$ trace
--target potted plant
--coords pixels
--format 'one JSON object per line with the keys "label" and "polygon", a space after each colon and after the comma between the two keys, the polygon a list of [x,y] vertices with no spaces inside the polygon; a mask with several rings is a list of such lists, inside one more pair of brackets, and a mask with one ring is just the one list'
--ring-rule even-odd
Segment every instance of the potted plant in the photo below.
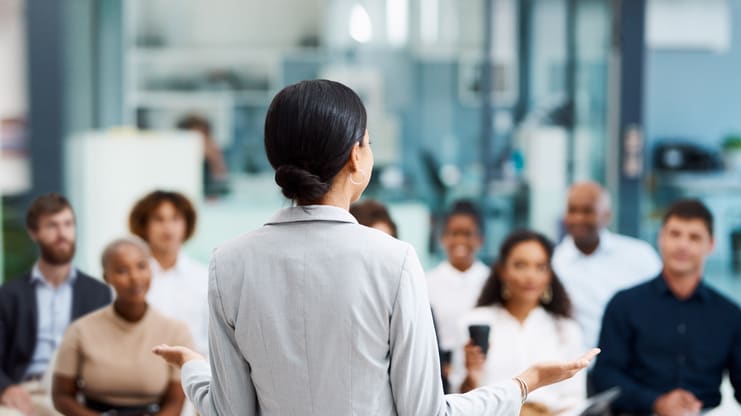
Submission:
{"label": "potted plant", "polygon": [[741,173],[741,133],[733,133],[735,134],[730,134],[723,140],[722,147],[725,165],[727,170]]}

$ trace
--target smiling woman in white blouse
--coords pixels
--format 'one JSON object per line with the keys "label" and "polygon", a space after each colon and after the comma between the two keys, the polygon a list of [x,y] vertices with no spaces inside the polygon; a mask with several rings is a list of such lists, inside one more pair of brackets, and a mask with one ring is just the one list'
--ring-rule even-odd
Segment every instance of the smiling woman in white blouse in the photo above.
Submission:
{"label": "smiling woman in white blouse", "polygon": [[[563,360],[578,355],[582,347],[582,334],[577,324],[571,317],[571,303],[562,285],[550,267],[553,245],[544,235],[530,231],[515,231],[503,242],[497,261],[478,301],[478,307],[464,316],[459,327],[459,347],[454,354],[454,365],[451,383],[460,383],[463,392],[496,380],[512,377],[525,369],[533,361]],[[586,376],[582,373],[569,380],[539,390],[530,395],[529,402],[538,404],[546,412],[554,413],[577,404],[586,398]],[[468,325],[486,325],[490,327],[488,353],[484,353],[468,339]]]}

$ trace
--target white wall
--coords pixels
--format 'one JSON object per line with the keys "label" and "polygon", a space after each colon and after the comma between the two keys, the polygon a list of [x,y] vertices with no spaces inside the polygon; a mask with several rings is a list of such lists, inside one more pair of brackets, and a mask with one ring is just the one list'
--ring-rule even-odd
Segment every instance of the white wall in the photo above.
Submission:
{"label": "white wall", "polygon": [[202,170],[203,150],[201,140],[193,133],[181,131],[173,132],[149,132],[123,131],[119,132],[87,132],[71,138],[65,143],[65,183],[69,199],[77,214],[78,246],[75,264],[86,272],[99,276],[101,271],[99,259],[105,245],[115,238],[129,234],[128,227],[128,215],[135,202],[145,194],[157,188],[182,192],[198,205],[202,192]]}
{"label": "white wall", "polygon": [[324,8],[325,0],[272,0],[268,1],[246,0],[192,0],[185,2],[181,0],[137,0],[133,6],[136,10],[136,18],[141,24],[140,28],[143,32],[160,36],[167,46],[222,47],[295,47],[300,39],[307,34],[319,34]]}
{"label": "white wall", "polygon": [[26,96],[24,24],[23,25],[24,5],[23,0],[2,0],[0,4],[0,64],[0,102],[0,118],[15,117],[25,114],[27,105]]}
{"label": "white wall", "polygon": [[[0,5],[0,122],[5,119],[22,119],[26,114],[27,108],[26,85],[26,68],[24,13],[24,0],[1,0]],[[0,194],[13,194],[25,191],[30,185],[30,167],[28,159],[22,152],[4,152],[0,159]],[[9,144],[8,137],[2,138],[3,134],[8,134],[18,138],[14,133],[2,130],[0,125],[0,140],[4,141],[5,146]],[[10,128],[10,123],[4,127]]]}

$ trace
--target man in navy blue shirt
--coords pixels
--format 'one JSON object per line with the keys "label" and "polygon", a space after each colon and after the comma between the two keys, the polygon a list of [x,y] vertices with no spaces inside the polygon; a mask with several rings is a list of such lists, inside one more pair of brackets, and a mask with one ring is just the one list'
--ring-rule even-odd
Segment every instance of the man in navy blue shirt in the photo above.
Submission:
{"label": "man in navy blue shirt", "polygon": [[741,403],[741,309],[730,300],[702,282],[705,260],[714,248],[712,215],[702,203],[696,200],[682,200],[673,204],[665,214],[659,237],[659,243],[663,264],[663,272],[654,279],[617,293],[606,307],[598,346],[603,350],[596,363],[593,374],[596,390],[602,391],[618,385],[622,395],[613,403],[613,411],[618,414],[654,414],[661,416],[696,414],[701,410],[716,407],[721,402],[720,386],[724,371],[729,371],[737,402]]}

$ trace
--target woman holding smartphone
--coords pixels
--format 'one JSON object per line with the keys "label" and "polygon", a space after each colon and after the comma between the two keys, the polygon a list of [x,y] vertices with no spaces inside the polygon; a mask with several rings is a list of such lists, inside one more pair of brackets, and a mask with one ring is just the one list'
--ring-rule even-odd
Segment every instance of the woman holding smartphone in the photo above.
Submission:
{"label": "woman holding smartphone", "polygon": [[[530,362],[539,361],[565,360],[578,354],[582,347],[582,333],[576,321],[571,318],[571,302],[561,283],[550,267],[553,245],[544,235],[530,231],[515,231],[501,244],[499,256],[478,301],[478,307],[464,316],[459,326],[460,342],[454,353],[453,373],[451,382],[461,386],[461,393],[500,379],[515,376],[527,368]],[[583,402],[586,398],[586,378],[583,372],[566,381],[543,388],[530,396],[527,402],[550,413],[555,413]],[[474,342],[477,332],[488,328],[488,338]],[[481,344],[489,342],[488,351],[482,351]]]}
{"label": "woman holding smartphone", "polygon": [[209,293],[210,325],[210,366],[187,348],[157,346],[154,351],[173,364],[182,365],[184,390],[202,415],[463,415],[510,415],[518,411],[527,392],[571,376],[588,365],[596,350],[574,361],[534,366],[512,379],[481,387],[462,396],[443,396],[438,353],[422,267],[411,245],[359,224],[348,211],[351,203],[358,200],[370,180],[373,164],[370,136],[366,128],[366,111],[356,92],[337,82],[314,79],[285,87],[272,101],[265,121],[265,148],[279,188],[295,205],[278,211],[264,226],[217,247],[210,266]]}

